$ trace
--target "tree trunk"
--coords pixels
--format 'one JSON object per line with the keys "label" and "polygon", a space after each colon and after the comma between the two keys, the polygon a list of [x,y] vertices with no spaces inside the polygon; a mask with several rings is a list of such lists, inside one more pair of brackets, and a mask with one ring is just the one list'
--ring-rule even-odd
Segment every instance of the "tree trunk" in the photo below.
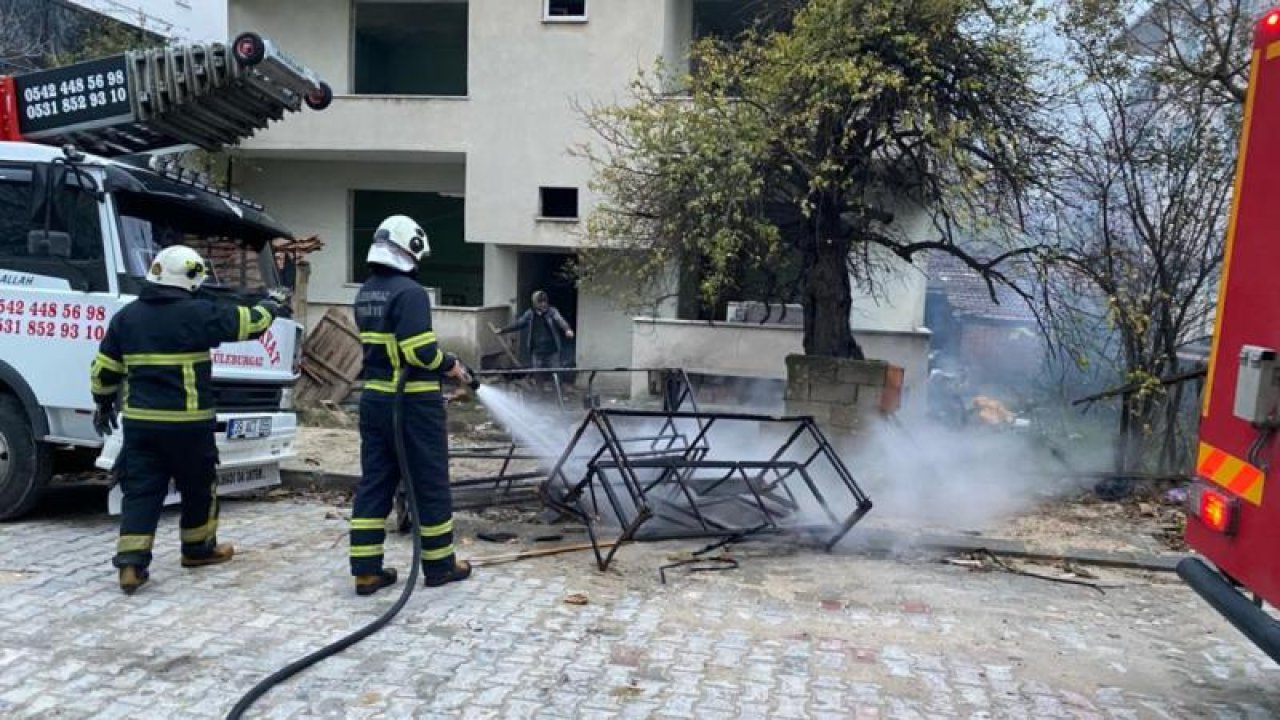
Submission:
{"label": "tree trunk", "polygon": [[853,337],[850,325],[852,298],[851,282],[847,266],[850,244],[849,239],[821,239],[805,257],[804,350],[806,355],[864,359],[862,350]]}

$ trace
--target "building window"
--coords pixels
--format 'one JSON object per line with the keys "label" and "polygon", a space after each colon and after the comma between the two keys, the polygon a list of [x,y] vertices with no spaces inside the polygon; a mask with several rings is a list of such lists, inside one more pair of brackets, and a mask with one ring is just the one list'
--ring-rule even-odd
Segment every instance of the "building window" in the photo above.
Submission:
{"label": "building window", "polygon": [[484,250],[481,244],[465,242],[464,216],[465,198],[434,193],[355,190],[352,196],[352,224],[351,255],[352,281],[361,282],[368,277],[366,258],[372,237],[378,225],[389,215],[404,214],[415,219],[428,234],[430,253],[419,265],[418,279],[422,285],[438,289],[441,304],[453,306],[480,306],[483,301]]}
{"label": "building window", "polygon": [[357,2],[355,6],[354,39],[354,92],[359,95],[466,96],[468,89],[468,2],[403,2]]}
{"label": "building window", "polygon": [[544,0],[544,22],[587,22],[586,0]]}
{"label": "building window", "polygon": [[578,188],[541,187],[540,192],[540,218],[562,220],[577,220],[579,216]]}

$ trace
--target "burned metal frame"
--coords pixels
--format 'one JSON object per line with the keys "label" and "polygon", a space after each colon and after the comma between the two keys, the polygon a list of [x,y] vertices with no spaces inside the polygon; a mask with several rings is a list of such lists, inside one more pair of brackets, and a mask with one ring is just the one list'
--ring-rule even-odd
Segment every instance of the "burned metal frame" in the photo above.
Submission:
{"label": "burned metal frame", "polygon": [[[544,504],[585,524],[600,570],[607,569],[617,551],[626,541],[705,537],[743,538],[766,533],[782,533],[814,539],[830,552],[873,506],[833,447],[811,417],[672,410],[594,409],[581,423],[568,446],[538,490]],[[760,460],[712,458],[711,432],[727,423],[792,428],[767,459]],[[628,421],[659,423],[657,434],[620,435],[618,424]],[[822,462],[838,481],[824,493],[814,473],[815,464]],[[751,522],[717,516],[715,510],[732,505],[748,512]],[[602,525],[618,529],[617,541],[606,551],[599,538]],[[791,521],[815,509],[823,521],[807,525]],[[828,494],[843,493],[845,510],[837,511]],[[644,525],[657,518],[666,528],[649,532]],[[602,512],[601,496],[608,505]]]}
{"label": "burned metal frame", "polygon": [[[674,412],[686,407],[698,410],[695,391],[686,371],[680,368],[651,368],[613,367],[609,368],[566,368],[491,370],[475,370],[475,377],[482,378],[522,377],[528,375],[553,374],[560,409],[565,410],[564,396],[558,379],[561,372],[587,373],[587,386],[588,410],[600,407],[594,389],[598,375],[613,373],[661,373],[663,410]],[[450,484],[454,488],[478,488],[491,485],[496,498],[501,499],[514,491],[519,483],[547,477],[544,469],[512,472],[512,463],[546,461],[545,457],[524,448],[514,439],[508,443],[485,446],[453,447],[449,448],[449,459],[474,459],[501,462],[498,473],[452,480]],[[402,533],[408,532],[409,518],[402,485],[397,491],[393,509],[397,517],[396,525]],[[658,435],[668,432],[672,429],[668,423]]]}

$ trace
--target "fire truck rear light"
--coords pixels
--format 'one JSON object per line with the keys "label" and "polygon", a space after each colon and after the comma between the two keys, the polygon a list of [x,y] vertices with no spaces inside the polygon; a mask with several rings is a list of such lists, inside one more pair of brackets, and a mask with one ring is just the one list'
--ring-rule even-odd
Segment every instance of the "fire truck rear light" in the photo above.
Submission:
{"label": "fire truck rear light", "polygon": [[1189,496],[1189,511],[1211,530],[1226,535],[1231,535],[1235,533],[1239,512],[1239,501],[1227,493],[1203,484],[1196,484]]}

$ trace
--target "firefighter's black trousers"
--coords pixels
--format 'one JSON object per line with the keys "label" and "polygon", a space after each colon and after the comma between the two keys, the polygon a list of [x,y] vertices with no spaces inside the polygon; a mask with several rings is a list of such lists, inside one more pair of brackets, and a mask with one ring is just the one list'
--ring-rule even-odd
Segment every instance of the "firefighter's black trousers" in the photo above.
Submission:
{"label": "firefighter's black trousers", "polygon": [[151,562],[154,537],[171,479],[181,495],[180,532],[183,556],[200,557],[210,554],[216,544],[218,510],[215,491],[218,457],[213,426],[207,423],[182,423],[169,427],[151,423],[132,423],[126,420],[123,426],[123,446],[114,468],[123,494],[121,527],[114,564],[117,568],[128,565],[147,567]]}
{"label": "firefighter's black trousers", "polygon": [[[403,402],[403,437],[421,526],[423,571],[429,577],[451,572],[454,564],[452,501],[448,472],[448,445],[445,407],[442,395],[436,392],[406,393]],[[360,419],[362,476],[354,497],[350,536],[350,562],[352,575],[372,575],[382,570],[386,519],[391,510],[401,477],[395,447],[393,420],[393,394],[365,390],[360,401]]]}

